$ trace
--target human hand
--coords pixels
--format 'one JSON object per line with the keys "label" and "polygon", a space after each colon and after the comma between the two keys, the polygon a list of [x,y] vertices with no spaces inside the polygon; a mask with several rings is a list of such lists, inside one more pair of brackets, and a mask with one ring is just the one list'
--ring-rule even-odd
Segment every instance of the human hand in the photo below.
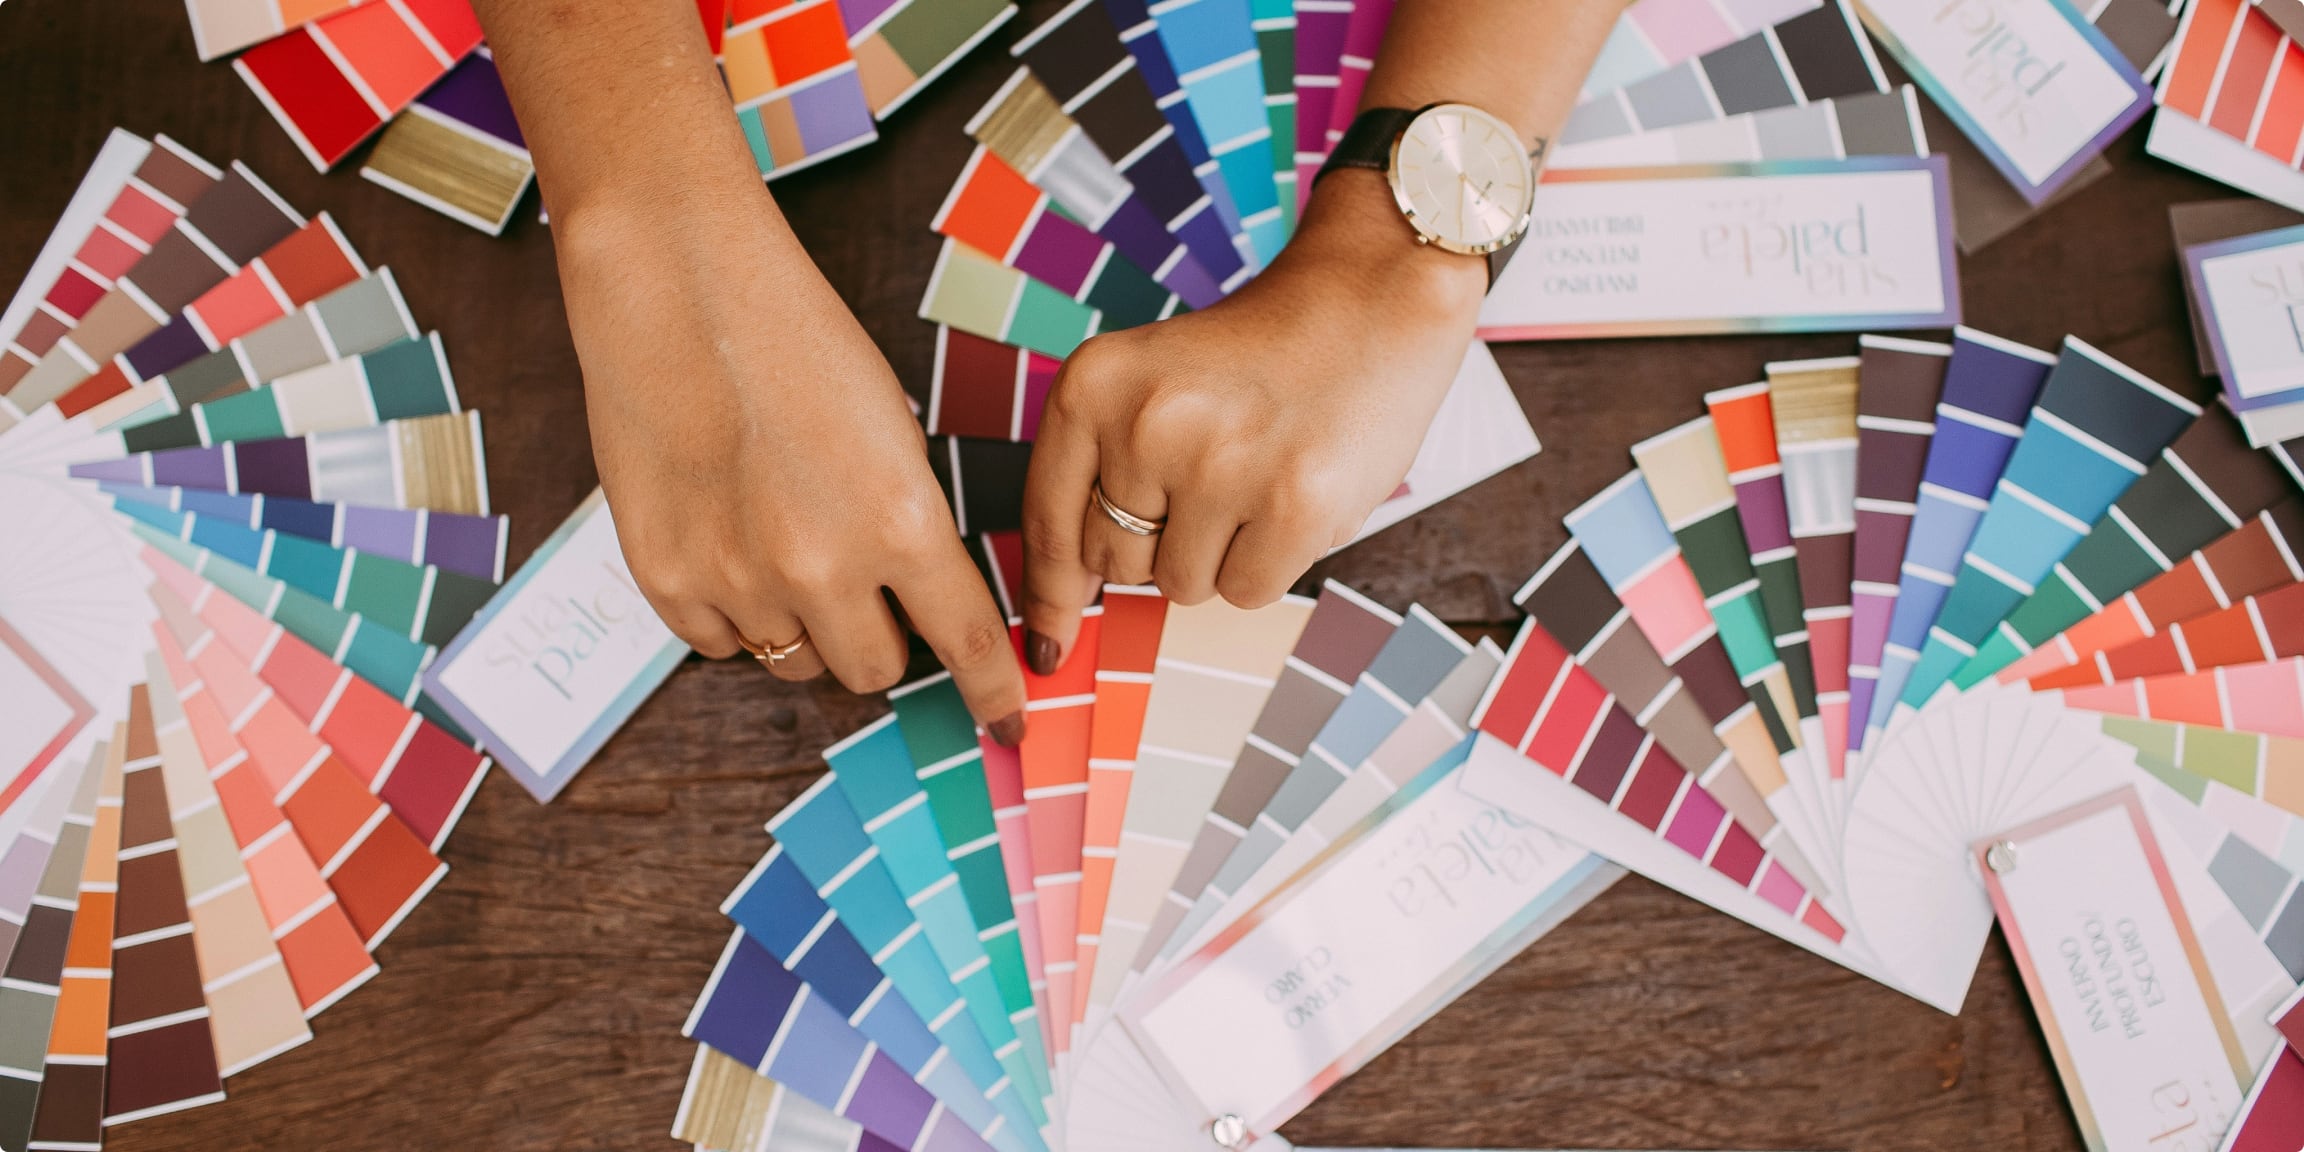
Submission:
{"label": "human hand", "polygon": [[[1485,261],[1417,245],[1379,173],[1343,169],[1322,180],[1296,237],[1267,270],[1235,295],[1208,310],[1091,339],[1069,357],[1046,403],[1026,488],[1026,658],[1035,671],[1052,671],[1070,651],[1080,613],[1102,582],[1155,584],[1171,599],[1190,605],[1216,595],[1247,608],[1275,601],[1320,556],[1348,541],[1404,477],[1464,357],[1486,285]],[[1156,535],[1132,535],[1096,506],[1091,489],[1100,480],[1110,502],[1140,518],[1167,521]]]}
{"label": "human hand", "polygon": [[975,717],[1004,745],[1023,736],[1024,687],[1001,615],[967,553],[926,460],[921,432],[887,363],[836,294],[777,221],[764,189],[755,179],[673,181],[555,214],[555,230],[570,327],[583,367],[594,453],[627,560],[649,603],[680,638],[711,658],[809,641],[769,668],[781,678],[800,681],[829,670],[850,690],[873,693],[897,684],[908,664],[904,633],[889,596],[949,669]]}

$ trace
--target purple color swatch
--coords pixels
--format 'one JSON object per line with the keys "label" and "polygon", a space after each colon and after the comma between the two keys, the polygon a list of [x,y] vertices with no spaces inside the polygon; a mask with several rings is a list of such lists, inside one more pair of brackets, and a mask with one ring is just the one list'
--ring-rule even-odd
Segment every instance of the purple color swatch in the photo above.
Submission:
{"label": "purple color swatch", "polygon": [[[1394,0],[1357,0],[1345,36],[1342,55],[1367,62],[1374,60],[1388,26]],[[1332,147],[1356,116],[1370,69],[1368,63],[1342,65],[1327,127],[1327,144]]]}
{"label": "purple color swatch", "polygon": [[199,447],[166,450],[149,454],[153,484],[231,491],[230,472],[223,447]]}
{"label": "purple color swatch", "polygon": [[492,57],[483,50],[468,57],[417,99],[419,103],[463,124],[519,147],[526,146]]}
{"label": "purple color swatch", "polygon": [[139,380],[148,380],[182,366],[212,351],[191,324],[187,314],[179,313],[163,328],[148,335],[123,354]]}
{"label": "purple color swatch", "polygon": [[1050,212],[1043,212],[1035,222],[1012,262],[1017,269],[1068,294],[1076,296],[1086,285],[1108,245],[1101,238],[1070,220]]}
{"label": "purple color swatch", "polygon": [[1749,550],[1755,555],[1792,547],[1792,542],[1781,474],[1736,481],[1733,487]]}
{"label": "purple color swatch", "polygon": [[[504,517],[471,515],[433,511],[426,515],[423,562],[501,584],[506,521]],[[368,510],[347,508],[347,521],[352,512]]]}
{"label": "purple color swatch", "polygon": [[794,92],[788,100],[807,153],[813,155],[870,135],[875,131],[874,122],[862,89],[860,71],[851,69]]}
{"label": "purple color swatch", "polygon": [[[1321,161],[1329,151],[1326,134],[1337,96],[1336,81],[1352,10],[1297,9],[1296,13],[1295,56],[1297,107],[1295,149],[1300,158],[1297,164],[1299,205],[1308,198]],[[1330,83],[1304,83],[1314,78],[1325,79]]]}
{"label": "purple color swatch", "polygon": [[897,0],[838,0],[838,6],[846,29],[853,35],[858,31],[865,28],[896,5]]}
{"label": "purple color swatch", "polygon": [[1224,296],[1222,288],[1205,268],[1183,251],[1177,239],[1171,235],[1138,196],[1130,194],[1097,232],[1112,243],[1123,256],[1155,275],[1156,280],[1195,309],[1207,308]]}
{"label": "purple color swatch", "polygon": [[754,940],[740,932],[733,937],[685,1030],[688,1036],[766,1074],[800,1096],[832,1109],[901,1148],[988,1152],[988,1147],[953,1116],[940,1110],[928,1091],[854,1029],[840,1012]]}
{"label": "purple color swatch", "polygon": [[342,518],[341,545],[369,553],[407,559],[417,556],[420,515],[416,511],[362,507],[347,507]]}
{"label": "purple color swatch", "polygon": [[148,457],[139,455],[110,460],[71,465],[68,474],[75,478],[102,481],[110,481],[141,486],[145,480],[144,468]]}
{"label": "purple color swatch", "polygon": [[233,452],[235,471],[233,491],[310,499],[312,492],[306,442],[301,437],[267,440],[244,441],[223,446]]}
{"label": "purple color swatch", "polygon": [[[80,466],[73,474],[100,480],[100,489],[108,495],[140,505],[193,513],[257,529],[267,529],[415,564],[424,564],[495,583],[502,583],[502,555],[507,526],[505,517],[350,505],[186,487],[154,487],[141,484],[141,456]],[[104,471],[126,472],[128,480],[94,475]]]}

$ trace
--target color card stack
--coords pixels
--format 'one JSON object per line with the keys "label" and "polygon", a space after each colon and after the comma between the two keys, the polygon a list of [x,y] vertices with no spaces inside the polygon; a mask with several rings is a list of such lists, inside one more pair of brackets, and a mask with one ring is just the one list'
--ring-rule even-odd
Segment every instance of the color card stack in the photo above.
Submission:
{"label": "color card stack", "polygon": [[489,514],[478,415],[461,406],[438,335],[418,328],[388,269],[369,267],[327,216],[303,217],[243,165],[217,166],[170,141],[113,132],[0,321],[0,631],[0,1013],[0,1148],[93,1149],[110,1126],[223,1099],[225,1079],[310,1039],[310,1020],[377,972],[374,951],[446,872],[438,853],[490,763],[418,693],[416,675],[501,581],[506,521]]}
{"label": "color card stack", "polygon": [[[362,176],[483,231],[499,235],[533,179],[534,168],[468,0],[309,0],[186,0],[202,60],[235,55],[234,67],[315,166],[326,172],[379,132]],[[874,142],[877,122],[893,113],[1016,14],[1010,0],[699,0],[699,15],[762,177],[772,179]]]}

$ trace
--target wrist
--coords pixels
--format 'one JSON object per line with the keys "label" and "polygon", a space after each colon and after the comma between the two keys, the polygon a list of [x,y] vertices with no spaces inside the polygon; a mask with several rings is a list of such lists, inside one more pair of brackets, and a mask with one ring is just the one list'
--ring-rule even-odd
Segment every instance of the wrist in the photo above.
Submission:
{"label": "wrist", "polygon": [[722,166],[690,162],[671,170],[650,168],[648,177],[633,179],[620,174],[573,182],[576,187],[553,186],[548,204],[553,232],[561,241],[588,248],[615,247],[634,242],[654,245],[705,226],[717,234],[744,227],[753,213],[773,207],[756,173],[725,171]]}
{"label": "wrist", "polygon": [[1487,258],[1452,252],[1424,243],[1402,213],[1384,174],[1369,169],[1339,168],[1320,178],[1303,214],[1300,227],[1280,259],[1294,270],[1353,286],[1360,297],[1432,322],[1469,321],[1478,311],[1488,286]]}

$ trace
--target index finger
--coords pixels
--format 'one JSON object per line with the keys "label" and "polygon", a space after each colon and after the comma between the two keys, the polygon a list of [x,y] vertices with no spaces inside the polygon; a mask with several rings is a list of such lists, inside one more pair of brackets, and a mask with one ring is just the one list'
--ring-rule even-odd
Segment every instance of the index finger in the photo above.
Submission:
{"label": "index finger", "polygon": [[1093,427],[1069,417],[1061,406],[1050,402],[1035,441],[1026,484],[1023,519],[1025,569],[1021,601],[1027,659],[1036,673],[1049,674],[1060,666],[1076,638],[1081,614],[1100,586],[1099,577],[1086,566],[1082,550],[1084,515],[1099,466],[1099,452]]}
{"label": "index finger", "polygon": [[892,589],[915,630],[929,645],[952,676],[973,717],[1002,745],[1014,746],[1023,738],[1026,695],[1022,671],[1016,662],[1007,627],[987,587],[957,535],[936,548],[930,564]]}

